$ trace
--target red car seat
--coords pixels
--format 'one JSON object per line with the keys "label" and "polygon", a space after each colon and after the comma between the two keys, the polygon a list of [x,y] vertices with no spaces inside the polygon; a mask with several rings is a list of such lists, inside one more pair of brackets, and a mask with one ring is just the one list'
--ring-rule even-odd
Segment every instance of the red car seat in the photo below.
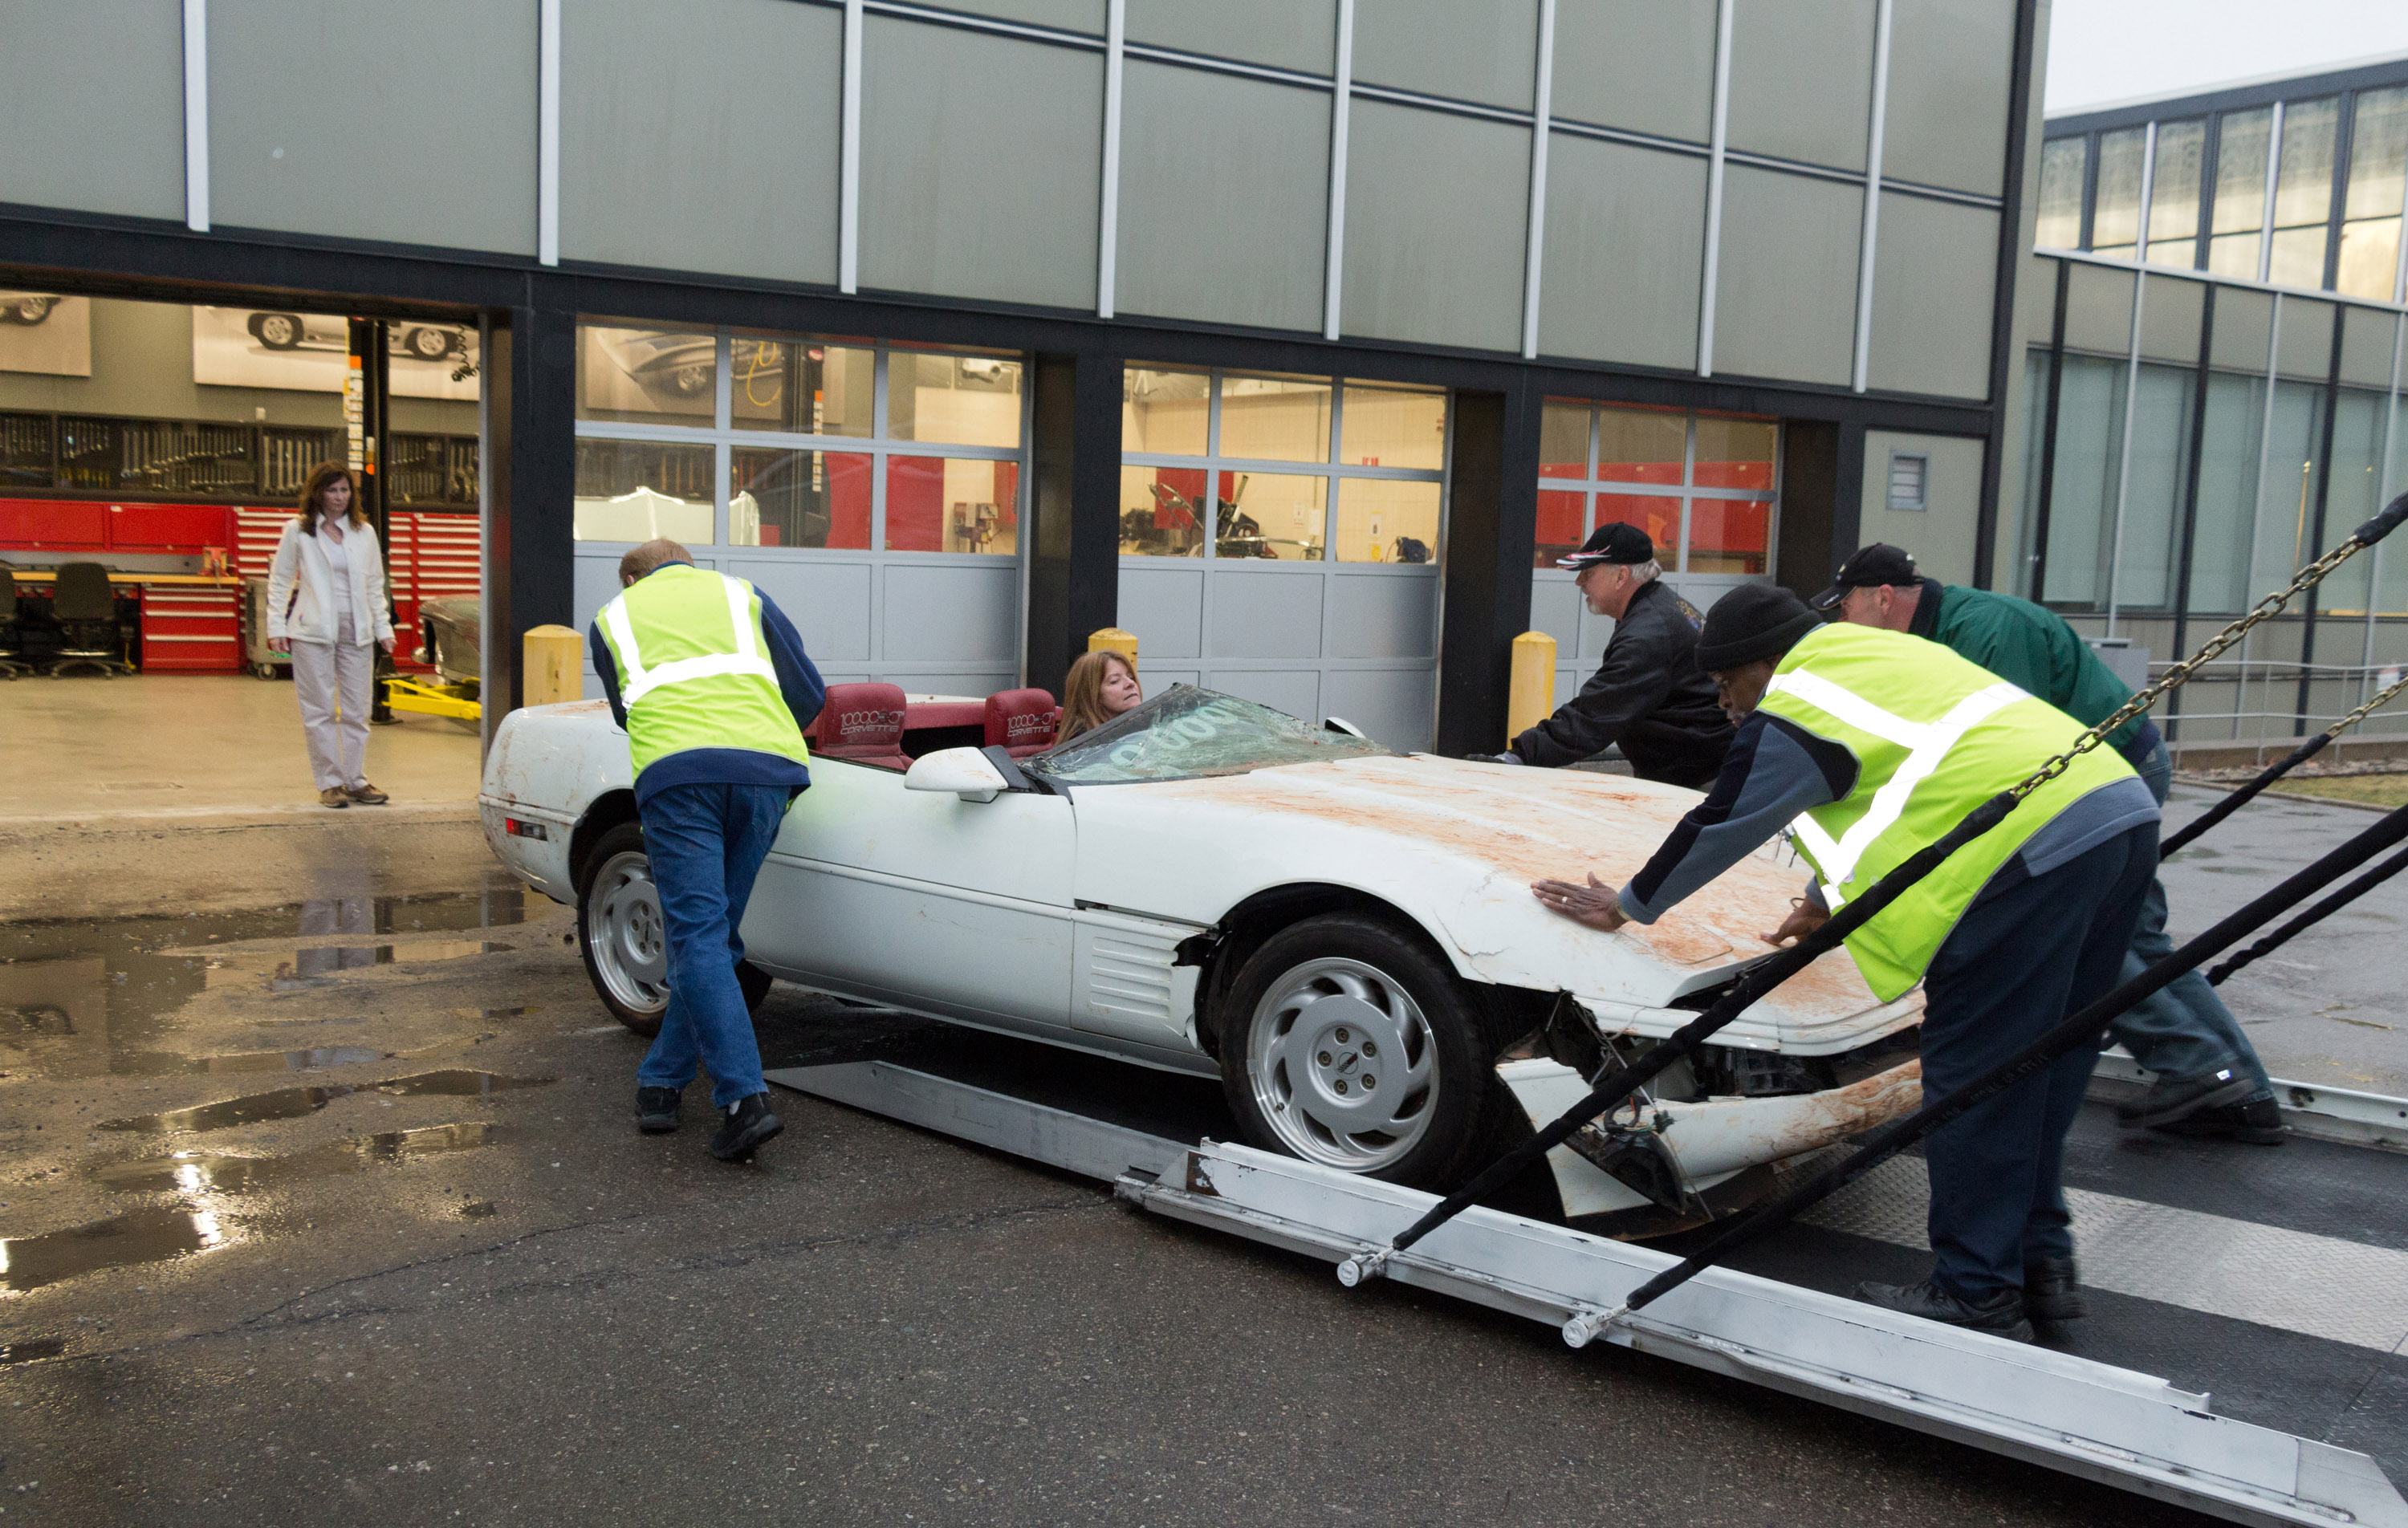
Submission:
{"label": "red car seat", "polygon": [[1027,757],[1051,748],[1055,740],[1061,711],[1049,691],[1033,688],[1002,692],[989,696],[984,703],[983,722],[985,746],[1004,746],[1012,758]]}
{"label": "red car seat", "polygon": [[909,768],[910,761],[900,748],[908,711],[902,689],[890,683],[847,683],[828,686],[824,705],[811,730],[809,742],[813,752],[824,757],[867,763],[900,770]]}

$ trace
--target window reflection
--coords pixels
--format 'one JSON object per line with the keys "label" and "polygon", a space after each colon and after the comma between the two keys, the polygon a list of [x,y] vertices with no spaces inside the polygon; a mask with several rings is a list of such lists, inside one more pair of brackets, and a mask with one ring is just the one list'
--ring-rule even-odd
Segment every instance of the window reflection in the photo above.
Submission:
{"label": "window reflection", "polygon": [[1536,545],[1534,550],[1533,567],[1553,569],[1558,559],[1578,550],[1584,540],[1588,530],[1585,521],[1587,496],[1584,492],[1542,489],[1538,495]]}
{"label": "window reflection", "polygon": [[2145,259],[2150,264],[2188,268],[2195,265],[2205,133],[2203,121],[2159,122],[2150,199],[2149,239]]}
{"label": "window reflection", "polygon": [[1606,407],[1598,410],[1597,472],[1599,479],[1677,484],[1683,481],[1685,461],[1687,416],[1677,412]]}
{"label": "window reflection", "polygon": [[2098,180],[2093,219],[2091,250],[2100,254],[2129,258],[2139,235],[2140,198],[2146,130],[2134,127],[2100,136]]}
{"label": "window reflection", "polygon": [[884,547],[889,550],[1009,555],[1017,550],[1018,463],[986,460],[896,456],[887,459]]}
{"label": "window reflection", "polygon": [[1125,369],[1123,431],[1123,449],[1125,452],[1201,456],[1207,451],[1211,378],[1207,372],[1130,367]]}
{"label": "window reflection", "polygon": [[866,438],[872,435],[875,358],[872,349],[813,342],[738,336],[733,342],[731,386],[731,423],[738,429]]}
{"label": "window reflection", "polygon": [[867,550],[871,543],[872,457],[862,453],[831,453],[738,448],[731,456],[728,545]]}
{"label": "window reflection", "polygon": [[1120,552],[1125,555],[1200,557],[1203,553],[1204,502],[1209,473],[1204,468],[1124,466],[1121,472]]}
{"label": "window reflection", "polygon": [[2087,163],[2087,137],[2078,136],[2045,141],[2042,151],[2041,194],[2035,242],[2041,248],[2072,250],[2080,247],[2084,183]]}
{"label": "window reflection", "polygon": [[2408,179],[2408,86],[2359,93],[2354,108],[2348,175],[2336,288],[2343,293],[2386,301],[2393,299],[2397,282],[2404,177]]}
{"label": "window reflection", "polygon": [[1021,439],[1021,364],[1016,361],[980,356],[936,355],[896,350],[889,355],[887,437],[956,445],[1017,448]]}
{"label": "window reflection", "polygon": [[1436,482],[1350,478],[1341,482],[1334,544],[1338,562],[1354,563],[1427,564],[1436,560],[1440,509],[1440,485]]}
{"label": "window reflection", "polygon": [[2316,288],[2323,286],[2331,205],[2338,102],[2330,98],[2316,101],[2285,104],[2268,280],[2279,285]]}
{"label": "window reflection", "polygon": [[1222,379],[1219,455],[1229,458],[1321,463],[1328,461],[1331,389],[1326,381],[1280,378],[1228,375]]}
{"label": "window reflection", "polygon": [[1599,493],[1596,498],[1595,521],[1600,525],[1615,521],[1631,524],[1646,532],[1656,546],[1658,562],[1668,569],[1678,569],[1678,550],[1681,541],[1681,498],[1677,496],[1643,496]]}
{"label": "window reflection", "polygon": [[1770,572],[1770,504],[1758,500],[1731,500],[1698,497],[1690,503],[1689,544],[1684,570],[1690,573],[1762,575]]}
{"label": "window reflection", "polygon": [[1771,490],[1778,427],[1771,421],[1731,419],[1701,415],[1697,418],[1694,484],[1700,487]]}
{"label": "window reflection", "polygon": [[1542,406],[1540,475],[1543,478],[1586,478],[1588,475],[1592,409],[1586,404],[1572,404],[1550,400]]}
{"label": "window reflection", "polygon": [[710,426],[715,418],[717,344],[714,333],[580,325],[577,336],[577,418],[595,421]]}
{"label": "window reflection", "polygon": [[634,543],[665,536],[693,547],[712,545],[714,510],[712,484],[715,451],[711,446],[661,442],[584,439],[577,441],[572,536],[576,540]]}
{"label": "window reflection", "polygon": [[2220,121],[2208,268],[2219,275],[2253,280],[2258,277],[2263,222],[2272,107],[2225,114]]}
{"label": "window reflection", "polygon": [[1326,506],[1327,478],[1319,476],[1276,475],[1238,471],[1219,473],[1213,555],[1217,558],[1251,558],[1293,561],[1320,561],[1327,520]]}
{"label": "window reflection", "polygon": [[[1412,468],[1435,471],[1443,467],[1445,437],[1445,393],[1439,390],[1348,384],[1345,389],[1340,460],[1345,464]],[[1227,406],[1225,400],[1225,436]]]}

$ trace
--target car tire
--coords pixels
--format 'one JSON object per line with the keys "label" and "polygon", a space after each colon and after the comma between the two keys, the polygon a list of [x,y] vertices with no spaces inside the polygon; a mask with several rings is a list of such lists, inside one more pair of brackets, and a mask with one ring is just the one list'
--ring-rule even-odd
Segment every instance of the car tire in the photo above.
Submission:
{"label": "car tire", "polygon": [[1224,1091],[1247,1145],[1421,1189],[1452,1188],[1472,1170],[1493,1097],[1493,1046],[1469,994],[1453,973],[1419,943],[1384,922],[1350,913],[1307,919],[1270,936],[1247,959],[1228,987],[1220,1027]]}
{"label": "car tire", "polygon": [[[607,830],[591,851],[594,870],[579,895],[578,939],[586,975],[607,1009],[631,1031],[646,1039],[657,1037],[668,1001],[668,973],[666,927],[643,848],[640,825],[630,821]],[[757,1014],[771,990],[773,978],[748,960],[736,965],[736,973],[749,1013]]]}
{"label": "car tire", "polygon": [[294,350],[301,344],[305,335],[303,321],[299,316],[286,313],[262,313],[253,315],[251,323],[251,331],[265,349],[281,351]]}
{"label": "car tire", "polygon": [[409,329],[404,336],[404,348],[412,357],[430,362],[440,361],[450,353],[452,345],[452,336],[441,329],[422,326]]}

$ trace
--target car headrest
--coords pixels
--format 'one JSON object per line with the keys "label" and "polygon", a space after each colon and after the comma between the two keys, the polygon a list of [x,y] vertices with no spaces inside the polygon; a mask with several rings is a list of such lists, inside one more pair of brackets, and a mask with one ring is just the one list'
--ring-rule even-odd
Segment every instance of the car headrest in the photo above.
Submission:
{"label": "car headrest", "polygon": [[1052,694],[1043,689],[1031,688],[996,693],[985,699],[983,714],[984,743],[988,746],[1003,746],[1011,750],[1046,748],[1054,742],[1061,712]]}
{"label": "car headrest", "polygon": [[899,750],[908,710],[904,692],[895,684],[871,682],[829,685],[822,710],[813,726],[810,740],[814,749],[832,757],[853,757],[893,753]]}

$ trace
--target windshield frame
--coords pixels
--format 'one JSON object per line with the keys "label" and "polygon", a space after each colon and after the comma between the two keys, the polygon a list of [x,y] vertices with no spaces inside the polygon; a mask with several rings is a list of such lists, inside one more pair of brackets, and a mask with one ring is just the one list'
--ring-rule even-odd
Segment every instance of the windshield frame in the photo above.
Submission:
{"label": "windshield frame", "polygon": [[[1367,736],[1326,725],[1320,728],[1263,703],[1180,682],[1117,717],[1040,754],[1017,761],[1023,769],[1062,789],[1166,782],[1227,777],[1294,764],[1347,759],[1397,756],[1391,750]],[[1270,721],[1259,734],[1268,755],[1254,762],[1206,765],[1192,769],[1088,778],[1058,768],[1052,761],[1072,753],[1093,759],[1109,770],[1112,762],[1095,751],[1152,737],[1162,728],[1225,704],[1259,713],[1243,720]],[[1145,761],[1132,759],[1124,768],[1141,769]],[[1211,737],[1211,732],[1188,735],[1200,743]]]}

